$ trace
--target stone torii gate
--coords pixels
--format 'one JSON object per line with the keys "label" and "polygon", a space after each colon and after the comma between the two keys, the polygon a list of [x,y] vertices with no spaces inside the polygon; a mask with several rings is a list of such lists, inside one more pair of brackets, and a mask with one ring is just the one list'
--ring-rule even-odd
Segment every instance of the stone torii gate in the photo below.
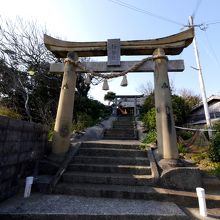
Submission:
{"label": "stone torii gate", "polygon": [[[50,72],[59,73],[64,72],[55,124],[52,148],[52,152],[56,154],[61,155],[68,151],[69,148],[74,104],[74,98],[76,79],[76,75],[90,70],[94,73],[100,73],[121,72],[132,69],[132,72],[154,72],[155,99],[157,138],[157,142],[160,159],[168,160],[178,160],[178,153],[175,126],[174,125],[173,112],[171,102],[171,94],[168,76],[168,72],[180,72],[184,70],[184,64],[183,60],[168,60],[167,55],[177,55],[181,53],[185,47],[191,44],[194,36],[194,29],[191,28],[187,30],[174,35],[162,38],[150,40],[122,41],[118,39],[112,40],[108,40],[108,42],[71,42],[59,40],[44,34],[44,42],[47,48],[58,58],[65,58],[63,63],[53,63],[50,67]],[[131,68],[139,61],[120,61],[120,55],[151,55],[152,57],[147,59],[134,69]],[[90,62],[84,64],[85,68],[77,61],[79,57],[91,57],[94,56],[108,56],[108,62]]]}

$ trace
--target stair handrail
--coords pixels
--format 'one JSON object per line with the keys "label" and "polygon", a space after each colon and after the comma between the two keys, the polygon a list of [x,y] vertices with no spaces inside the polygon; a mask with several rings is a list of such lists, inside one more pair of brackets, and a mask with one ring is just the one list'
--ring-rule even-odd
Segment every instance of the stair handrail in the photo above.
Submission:
{"label": "stair handrail", "polygon": [[76,155],[81,145],[81,142],[77,142],[79,143],[75,143],[73,147],[73,144],[69,149],[69,150],[66,154],[64,159],[59,168],[57,172],[52,178],[49,184],[48,188],[48,192],[51,193],[52,193],[55,187],[65,171],[75,155]]}

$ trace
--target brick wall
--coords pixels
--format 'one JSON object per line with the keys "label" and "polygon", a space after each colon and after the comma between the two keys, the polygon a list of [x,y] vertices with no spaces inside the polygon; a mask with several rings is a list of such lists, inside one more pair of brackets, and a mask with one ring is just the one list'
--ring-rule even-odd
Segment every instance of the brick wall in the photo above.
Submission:
{"label": "brick wall", "polygon": [[33,169],[36,162],[39,159],[43,157],[47,144],[47,138],[48,130],[45,126],[38,124],[20,120],[11,119],[6,117],[0,116],[0,201],[9,197],[13,195],[18,191],[19,185],[19,179],[24,176],[33,174]]}

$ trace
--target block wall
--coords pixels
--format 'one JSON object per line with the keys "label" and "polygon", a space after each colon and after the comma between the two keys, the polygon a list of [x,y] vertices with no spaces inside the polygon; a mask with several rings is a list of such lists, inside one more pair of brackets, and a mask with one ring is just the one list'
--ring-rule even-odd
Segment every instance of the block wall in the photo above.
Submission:
{"label": "block wall", "polygon": [[0,201],[5,199],[15,194],[19,189],[19,180],[26,175],[33,175],[35,165],[38,160],[42,158],[46,149],[48,142],[47,143],[48,128],[42,125],[25,121],[12,119],[6,117],[0,116]]}

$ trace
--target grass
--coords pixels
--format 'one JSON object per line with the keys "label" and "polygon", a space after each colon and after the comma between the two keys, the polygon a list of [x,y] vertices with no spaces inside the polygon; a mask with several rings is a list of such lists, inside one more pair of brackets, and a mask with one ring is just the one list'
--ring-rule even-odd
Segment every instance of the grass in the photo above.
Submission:
{"label": "grass", "polygon": [[0,107],[0,114],[1,116],[5,116],[11,118],[18,119],[22,119],[22,116],[18,113],[11,109],[4,107]]}
{"label": "grass", "polygon": [[193,161],[200,169],[206,173],[213,175],[219,178],[220,178],[220,163],[218,162],[212,162],[208,156],[208,148],[206,147],[202,149],[199,147],[194,146],[188,151],[190,152],[186,153],[183,155],[184,159],[189,159]]}

